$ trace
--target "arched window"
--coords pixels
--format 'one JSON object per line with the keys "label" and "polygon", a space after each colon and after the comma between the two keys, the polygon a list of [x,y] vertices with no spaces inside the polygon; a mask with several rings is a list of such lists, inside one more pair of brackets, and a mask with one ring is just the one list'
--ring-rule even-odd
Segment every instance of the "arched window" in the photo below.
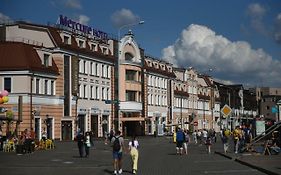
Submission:
{"label": "arched window", "polygon": [[128,61],[132,61],[134,57],[131,53],[127,52],[126,54],[125,52],[125,60]]}

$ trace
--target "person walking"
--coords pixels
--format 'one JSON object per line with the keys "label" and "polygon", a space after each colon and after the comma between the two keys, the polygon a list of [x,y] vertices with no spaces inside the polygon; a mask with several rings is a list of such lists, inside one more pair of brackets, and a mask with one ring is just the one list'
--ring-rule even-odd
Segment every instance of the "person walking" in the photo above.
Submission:
{"label": "person walking", "polygon": [[80,157],[83,157],[84,151],[83,153],[84,141],[84,136],[82,132],[83,131],[79,131],[76,137],[78,148],[79,149],[79,153]]}
{"label": "person walking", "polygon": [[205,143],[208,155],[209,154],[211,154],[211,152],[212,140],[210,136],[207,136]]}
{"label": "person walking", "polygon": [[239,150],[240,141],[242,133],[241,135],[241,131],[239,126],[236,126],[235,130],[233,132],[234,146],[234,150],[235,154],[237,154]]}
{"label": "person walking", "polygon": [[120,131],[117,131],[115,136],[113,136],[111,141],[113,149],[113,160],[114,174],[122,174],[123,170],[122,172],[122,151],[124,148],[124,140],[122,136]]}
{"label": "person walking", "polygon": [[133,136],[131,141],[129,143],[129,149],[132,161],[132,173],[135,174],[136,174],[138,167],[138,159],[139,153],[138,151],[139,143],[135,136]]}
{"label": "person walking", "polygon": [[228,151],[229,144],[228,143],[228,136],[226,134],[226,130],[222,130],[221,136],[221,140],[223,144],[224,153],[227,153]]}
{"label": "person walking", "polygon": [[188,150],[186,149],[188,149],[188,145],[190,141],[189,131],[185,129],[184,132],[184,140],[183,145],[184,151],[186,155],[188,154]]}
{"label": "person walking", "polygon": [[85,143],[84,141],[85,146],[84,144],[85,151],[86,155],[85,153],[85,157],[89,157],[89,154],[91,145],[91,141],[90,132],[86,132],[85,137]]}
{"label": "person walking", "polygon": [[178,128],[176,135],[176,154],[182,155],[183,153],[183,146],[184,138],[184,134],[181,128]]}

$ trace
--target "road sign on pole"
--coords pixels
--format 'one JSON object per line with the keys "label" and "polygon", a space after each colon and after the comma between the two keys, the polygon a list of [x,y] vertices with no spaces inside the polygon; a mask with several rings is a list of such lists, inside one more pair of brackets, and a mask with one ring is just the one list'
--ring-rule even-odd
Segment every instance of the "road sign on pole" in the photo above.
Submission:
{"label": "road sign on pole", "polygon": [[226,117],[231,114],[232,110],[226,103],[223,108],[222,107],[221,112],[224,116],[225,117]]}

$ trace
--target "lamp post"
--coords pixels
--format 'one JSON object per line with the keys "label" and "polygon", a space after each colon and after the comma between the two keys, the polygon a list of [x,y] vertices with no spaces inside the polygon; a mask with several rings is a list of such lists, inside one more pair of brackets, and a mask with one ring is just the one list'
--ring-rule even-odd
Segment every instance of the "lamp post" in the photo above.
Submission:
{"label": "lamp post", "polygon": [[128,24],[123,25],[118,28],[118,60],[117,62],[118,82],[117,86],[118,90],[118,103],[116,104],[117,106],[117,126],[118,124],[117,128],[119,132],[120,130],[120,92],[121,92],[119,87],[120,85],[120,67],[121,51],[121,35],[120,37],[121,30],[127,27],[132,27],[138,25],[144,24],[144,21],[142,20],[138,20],[140,21]]}

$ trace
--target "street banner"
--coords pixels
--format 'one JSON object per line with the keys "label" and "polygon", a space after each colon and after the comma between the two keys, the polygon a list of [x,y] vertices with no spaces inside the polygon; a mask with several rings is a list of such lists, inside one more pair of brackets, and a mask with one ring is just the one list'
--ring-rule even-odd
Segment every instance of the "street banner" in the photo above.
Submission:
{"label": "street banner", "polygon": [[256,133],[257,135],[261,135],[263,133],[264,136],[265,132],[264,134],[265,128],[265,121],[256,121]]}

